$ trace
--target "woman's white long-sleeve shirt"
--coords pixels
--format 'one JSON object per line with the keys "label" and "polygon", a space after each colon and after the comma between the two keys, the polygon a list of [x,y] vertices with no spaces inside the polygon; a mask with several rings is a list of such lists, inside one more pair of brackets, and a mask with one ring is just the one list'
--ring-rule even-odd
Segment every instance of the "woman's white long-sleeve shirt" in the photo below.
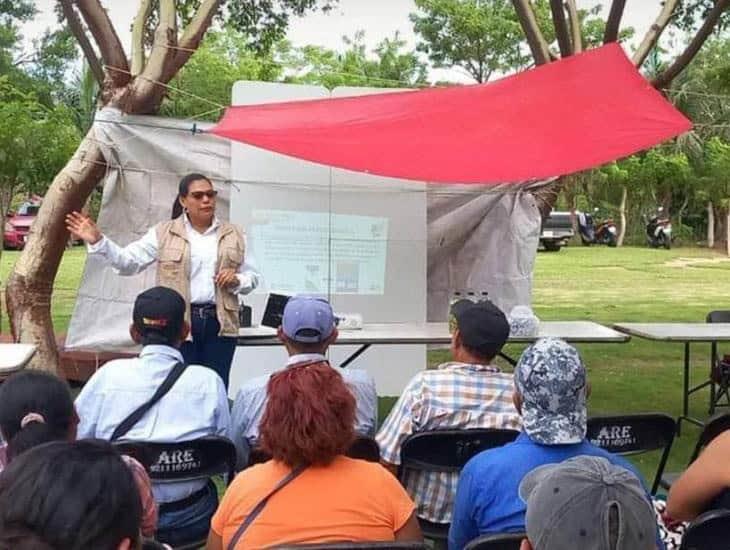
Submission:
{"label": "woman's white long-sleeve shirt", "polygon": [[[217,233],[220,223],[216,217],[208,229],[203,234],[195,230],[185,215],[184,222],[190,247],[190,297],[193,304],[215,303],[215,285],[214,281],[217,258]],[[101,256],[121,275],[127,276],[139,273],[158,260],[159,250],[156,227],[152,227],[143,237],[122,248],[104,235],[96,244],[86,246],[89,254]],[[230,290],[234,293],[248,294],[259,285],[261,276],[250,263],[243,262],[237,271],[238,286]]]}

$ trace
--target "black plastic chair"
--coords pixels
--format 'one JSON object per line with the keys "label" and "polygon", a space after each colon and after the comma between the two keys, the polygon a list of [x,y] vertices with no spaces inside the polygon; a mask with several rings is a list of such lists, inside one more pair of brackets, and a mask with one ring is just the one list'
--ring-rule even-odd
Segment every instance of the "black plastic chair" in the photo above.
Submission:
{"label": "black plastic chair", "polygon": [[676,432],[676,423],[675,419],[665,414],[657,413],[642,413],[636,414],[590,417],[587,423],[587,439],[593,444],[614,454],[627,455],[640,454],[659,449],[663,449],[651,487],[651,493],[656,494],[669,456]]}
{"label": "black plastic chair", "polygon": [[[133,457],[144,466],[152,481],[158,483],[169,483],[208,479],[215,475],[225,475],[226,484],[230,484],[235,474],[236,458],[236,450],[234,444],[227,438],[216,436],[208,436],[184,442],[165,443],[136,441],[115,441],[114,446],[120,453]],[[175,546],[175,550],[191,550],[205,545],[207,539],[202,539]]]}
{"label": "black plastic chair", "polygon": [[420,542],[399,542],[389,541],[387,542],[341,542],[327,543],[279,546],[273,547],[276,550],[367,550],[381,550],[385,549],[402,550],[424,550],[427,548],[425,544]]}
{"label": "black plastic chair", "polygon": [[730,544],[730,510],[713,510],[703,513],[690,523],[683,537],[680,550],[726,550]]}
{"label": "black plastic chair", "polygon": [[[716,437],[730,428],[730,413],[725,413],[708,420],[700,434],[692,454],[688,462],[688,466],[697,458],[702,450],[706,446]],[[663,475],[660,482],[660,486],[668,490],[681,473],[674,472]]]}
{"label": "black plastic chair", "polygon": [[[514,441],[519,434],[517,430],[501,429],[469,429],[465,430],[442,430],[418,432],[407,437],[401,446],[398,479],[404,484],[406,474],[413,471],[432,472],[447,472],[458,473],[471,458],[482,451],[500,446]],[[418,518],[424,537],[435,540],[447,540],[450,523],[434,523]]]}
{"label": "black plastic chair", "polygon": [[[346,453],[347,457],[364,460],[371,462],[380,462],[380,450],[378,444],[373,438],[362,436],[357,436]],[[254,447],[251,451],[249,455],[248,467],[265,462],[271,459],[270,455],[258,447]]]}
{"label": "black plastic chair", "polygon": [[[725,407],[730,406],[730,368],[722,364],[719,357],[717,342],[711,342],[711,369],[716,374],[709,379],[710,391],[710,399],[709,414],[712,415],[717,407],[721,406]],[[730,310],[715,310],[707,314],[706,323],[730,323]],[[724,395],[727,403],[722,405],[718,404]]]}
{"label": "black plastic chair", "polygon": [[522,540],[527,537],[525,533],[507,533],[503,534],[491,534],[483,535],[471,541],[465,546],[464,550],[519,550]]}

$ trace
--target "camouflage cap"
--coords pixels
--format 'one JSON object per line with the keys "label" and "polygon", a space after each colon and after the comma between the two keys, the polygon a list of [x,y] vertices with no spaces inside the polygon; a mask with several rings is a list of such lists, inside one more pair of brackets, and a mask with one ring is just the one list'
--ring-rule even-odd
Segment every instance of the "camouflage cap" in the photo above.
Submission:
{"label": "camouflage cap", "polygon": [[515,387],[522,397],[522,414],[524,431],[536,442],[547,445],[553,445],[577,443],[584,439],[586,432],[587,413],[586,408],[586,373],[584,365],[576,349],[562,340],[554,338],[544,338],[539,340],[525,350],[514,371]]}

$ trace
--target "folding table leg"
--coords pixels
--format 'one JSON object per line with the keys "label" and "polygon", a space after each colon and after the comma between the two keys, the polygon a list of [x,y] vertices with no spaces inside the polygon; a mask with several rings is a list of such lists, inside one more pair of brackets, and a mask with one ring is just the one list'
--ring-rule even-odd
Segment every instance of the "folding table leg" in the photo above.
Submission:
{"label": "folding table leg", "polygon": [[704,383],[694,388],[690,389],[689,385],[690,367],[690,342],[684,342],[684,369],[683,392],[683,413],[679,418],[677,422],[677,436],[681,435],[681,421],[685,420],[698,426],[703,427],[704,423],[697,419],[689,416],[689,398],[690,394],[707,385],[707,383]]}

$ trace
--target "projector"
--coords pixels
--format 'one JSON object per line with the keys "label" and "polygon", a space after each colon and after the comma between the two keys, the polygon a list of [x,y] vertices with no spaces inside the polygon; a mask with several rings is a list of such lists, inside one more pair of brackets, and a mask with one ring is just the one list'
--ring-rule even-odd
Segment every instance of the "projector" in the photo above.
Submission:
{"label": "projector", "polygon": [[334,313],[339,320],[339,321],[337,326],[339,330],[357,330],[362,329],[363,325],[363,320],[361,314],[353,313]]}

